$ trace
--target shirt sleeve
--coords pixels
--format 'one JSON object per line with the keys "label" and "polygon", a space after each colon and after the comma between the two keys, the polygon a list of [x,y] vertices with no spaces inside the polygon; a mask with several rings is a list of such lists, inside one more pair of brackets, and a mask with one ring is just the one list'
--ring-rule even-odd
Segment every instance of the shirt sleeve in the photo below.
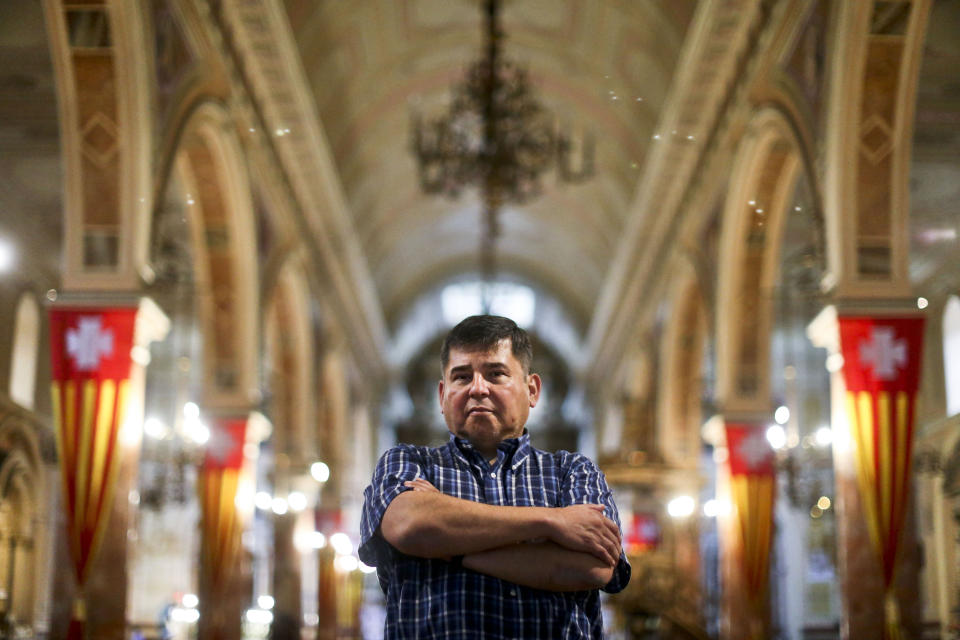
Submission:
{"label": "shirt sleeve", "polygon": [[[589,458],[580,454],[569,454],[571,458],[569,465],[562,478],[561,493],[561,506],[569,506],[579,504],[599,504],[604,506],[604,514],[616,523],[622,537],[622,527],[616,505],[603,473]],[[601,589],[609,593],[621,592],[628,584],[631,574],[631,567],[622,548],[621,553],[611,580]]]}
{"label": "shirt sleeve", "polygon": [[394,498],[404,491],[412,490],[403,483],[423,476],[422,461],[415,448],[401,445],[390,449],[382,455],[376,466],[371,484],[364,490],[364,499],[361,516],[361,539],[358,553],[361,561],[370,566],[376,566],[389,557],[392,548],[382,537],[379,531],[383,515]]}

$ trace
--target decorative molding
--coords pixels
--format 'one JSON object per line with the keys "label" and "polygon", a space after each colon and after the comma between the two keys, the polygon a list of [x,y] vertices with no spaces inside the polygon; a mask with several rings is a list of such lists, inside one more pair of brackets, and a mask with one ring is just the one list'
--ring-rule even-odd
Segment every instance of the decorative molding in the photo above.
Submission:
{"label": "decorative molding", "polygon": [[235,0],[223,3],[211,3],[211,14],[223,33],[227,57],[233,61],[240,81],[247,86],[255,110],[266,128],[261,137],[274,153],[302,214],[316,262],[321,265],[340,304],[331,306],[339,315],[340,323],[351,335],[350,345],[356,359],[374,374],[386,368],[383,358],[388,340],[388,332],[372,279],[361,250],[328,143],[323,131],[291,30],[281,5],[275,0]]}
{"label": "decorative molding", "polygon": [[749,81],[755,75],[759,54],[766,50],[774,8],[786,4],[775,0],[766,0],[759,3],[740,0],[708,0],[700,3],[687,35],[688,44],[678,65],[672,92],[664,106],[660,123],[656,130],[659,138],[652,146],[640,180],[628,223],[598,301],[597,309],[587,335],[586,360],[593,363],[591,371],[601,377],[611,366],[637,326],[636,311],[657,285],[684,216],[690,213],[689,198],[701,188],[704,168],[718,147],[723,145],[735,114],[746,104]]}

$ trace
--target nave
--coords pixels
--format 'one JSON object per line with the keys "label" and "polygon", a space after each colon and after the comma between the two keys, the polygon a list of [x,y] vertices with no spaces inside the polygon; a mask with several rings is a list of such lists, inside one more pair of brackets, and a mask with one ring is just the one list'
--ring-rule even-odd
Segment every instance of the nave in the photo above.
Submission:
{"label": "nave", "polygon": [[[384,600],[375,576],[357,557],[361,496],[380,454],[395,442],[440,445],[449,438],[437,406],[440,339],[456,321],[485,310],[510,316],[531,332],[545,396],[528,423],[536,447],[580,451],[597,460],[614,490],[634,576],[625,592],[603,599],[608,638],[955,638],[960,627],[960,210],[960,4],[952,0],[372,0],[0,0],[0,638],[381,638]],[[528,154],[493,162],[477,113],[452,125],[462,165],[442,165],[453,152],[437,123],[457,114],[472,64],[489,54],[484,8],[496,7],[499,53],[523,74],[504,76],[533,106],[511,111]]]}

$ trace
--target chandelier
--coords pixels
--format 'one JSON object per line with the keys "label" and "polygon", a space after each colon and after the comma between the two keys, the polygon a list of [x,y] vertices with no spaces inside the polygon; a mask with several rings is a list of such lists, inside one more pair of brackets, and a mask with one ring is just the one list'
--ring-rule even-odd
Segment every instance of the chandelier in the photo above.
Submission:
{"label": "chandelier", "polygon": [[493,249],[499,230],[498,218],[502,206],[507,203],[524,204],[541,193],[540,175],[554,166],[560,179],[567,182],[581,181],[593,175],[593,140],[588,134],[577,140],[559,129],[555,119],[537,101],[526,70],[501,56],[501,44],[504,37],[498,23],[499,5],[498,0],[486,0],[485,48],[483,57],[470,66],[461,82],[453,88],[448,112],[426,122],[417,113],[413,116],[411,146],[417,161],[420,184],[424,192],[455,197],[467,186],[476,187],[481,195],[485,226],[481,244],[481,268],[484,280],[488,282],[493,278]]}

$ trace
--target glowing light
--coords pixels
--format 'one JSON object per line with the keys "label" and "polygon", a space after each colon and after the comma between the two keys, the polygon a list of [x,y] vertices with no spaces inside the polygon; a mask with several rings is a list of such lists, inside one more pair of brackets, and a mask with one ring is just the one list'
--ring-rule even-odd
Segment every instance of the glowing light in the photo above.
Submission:
{"label": "glowing light", "polygon": [[341,532],[331,534],[329,541],[337,554],[344,555],[352,554],[353,550],[353,544],[348,535]]}
{"label": "glowing light", "polygon": [[242,487],[238,489],[234,502],[236,507],[242,511],[250,512],[255,504],[255,499],[252,494],[252,490],[248,487]]}
{"label": "glowing light", "polygon": [[295,512],[301,512],[307,507],[307,498],[302,492],[296,491],[290,493],[287,498],[287,502],[291,510]]}
{"label": "glowing light", "polygon": [[322,483],[327,481],[330,476],[330,470],[328,465],[324,462],[318,461],[311,464],[310,469],[311,476],[318,482]]}
{"label": "glowing light", "polygon": [[317,531],[310,532],[310,546],[314,549],[321,549],[325,547],[327,543],[325,535],[321,532]]}
{"label": "glowing light", "polygon": [[265,625],[271,624],[273,620],[273,616],[272,612],[260,609],[250,609],[245,612],[245,617],[248,622],[252,624]]}
{"label": "glowing light", "polygon": [[786,444],[786,435],[785,431],[781,425],[770,425],[766,432],[766,437],[771,446],[775,449],[782,449]]}
{"label": "glowing light", "polygon": [[351,555],[339,555],[334,560],[334,568],[337,572],[344,573],[348,573],[357,569],[359,565],[359,562],[357,558]]}
{"label": "glowing light", "polygon": [[195,608],[199,605],[199,600],[197,595],[192,593],[187,593],[182,596],[181,603],[184,607],[191,608]]}
{"label": "glowing light", "polygon": [[12,245],[7,240],[0,240],[0,272],[6,272],[12,269],[15,262],[16,253]]}
{"label": "glowing light", "polygon": [[159,440],[164,438],[168,435],[169,431],[168,427],[161,421],[155,417],[151,417],[144,421],[143,430],[144,434],[151,438]]}
{"label": "glowing light", "polygon": [[141,443],[142,433],[142,425],[134,422],[133,420],[127,420],[121,428],[120,438],[124,445],[131,447],[137,446]]}
{"label": "glowing light", "polygon": [[777,424],[784,425],[789,421],[790,415],[790,411],[788,407],[782,405],[776,409],[774,414],[774,418]]}
{"label": "glowing light", "polygon": [[360,561],[358,567],[360,571],[366,574],[372,573],[376,571],[376,568],[368,565]]}
{"label": "glowing light", "polygon": [[667,511],[670,516],[676,518],[680,518],[687,517],[693,514],[696,505],[694,500],[692,497],[684,495],[672,499],[667,505]]}
{"label": "glowing light", "polygon": [[187,435],[196,443],[202,445],[209,441],[211,434],[208,427],[198,420],[191,421],[184,426],[187,428]]}
{"label": "glowing light", "polygon": [[195,623],[199,620],[199,611],[194,608],[175,607],[170,610],[170,618],[172,621],[190,624]]}
{"label": "glowing light", "polygon": [[195,419],[199,418],[200,412],[199,408],[197,404],[193,402],[188,402],[184,405],[183,412],[184,416],[189,419]]}
{"label": "glowing light", "polygon": [[265,610],[272,610],[275,604],[275,600],[272,596],[268,595],[262,595],[258,597],[257,602],[259,608]]}
{"label": "glowing light", "polygon": [[278,515],[283,515],[287,513],[289,506],[287,502],[284,498],[278,497],[274,497],[271,504],[271,508],[274,513]]}
{"label": "glowing light", "polygon": [[814,439],[817,446],[822,447],[826,447],[833,443],[833,430],[828,426],[820,426],[814,434]]}
{"label": "glowing light", "polygon": [[267,510],[271,509],[272,505],[272,497],[267,491],[261,491],[256,493],[254,500],[254,503],[257,508],[263,510]]}
{"label": "glowing light", "polygon": [[703,512],[706,517],[716,517],[726,515],[730,513],[730,505],[729,501],[713,498],[706,501],[703,506]]}
{"label": "glowing light", "polygon": [[818,500],[816,506],[820,508],[820,509],[824,511],[829,509],[832,504],[831,499],[827,496],[822,496]]}
{"label": "glowing light", "polygon": [[928,307],[929,303],[929,301],[924,297],[918,297],[917,301],[917,305],[918,309],[924,309]]}
{"label": "glowing light", "polygon": [[535,311],[535,294],[529,287],[507,282],[502,282],[485,285],[478,281],[451,284],[445,287],[441,293],[441,304],[444,320],[449,324],[454,325],[467,316],[483,313],[484,293],[488,295],[491,314],[506,316],[512,319],[520,326],[529,326],[533,322]]}

